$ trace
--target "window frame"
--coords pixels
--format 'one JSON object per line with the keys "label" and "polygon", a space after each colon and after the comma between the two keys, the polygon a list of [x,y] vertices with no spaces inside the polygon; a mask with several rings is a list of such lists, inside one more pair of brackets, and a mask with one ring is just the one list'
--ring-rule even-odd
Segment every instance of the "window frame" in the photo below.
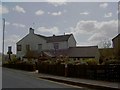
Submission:
{"label": "window frame", "polygon": [[17,51],[22,51],[22,45],[17,45]]}

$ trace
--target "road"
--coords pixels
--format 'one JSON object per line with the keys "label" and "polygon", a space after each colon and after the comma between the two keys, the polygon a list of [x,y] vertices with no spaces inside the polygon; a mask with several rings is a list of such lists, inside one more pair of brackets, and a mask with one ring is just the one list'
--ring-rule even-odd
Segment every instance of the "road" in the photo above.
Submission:
{"label": "road", "polygon": [[[51,81],[41,79],[27,74],[23,73],[25,72],[20,73],[22,72],[18,70],[19,71],[15,70],[6,68],[3,68],[2,71],[2,87],[5,88],[79,88],[76,86],[75,86],[64,84]],[[79,87],[80,88],[82,89],[82,87]]]}

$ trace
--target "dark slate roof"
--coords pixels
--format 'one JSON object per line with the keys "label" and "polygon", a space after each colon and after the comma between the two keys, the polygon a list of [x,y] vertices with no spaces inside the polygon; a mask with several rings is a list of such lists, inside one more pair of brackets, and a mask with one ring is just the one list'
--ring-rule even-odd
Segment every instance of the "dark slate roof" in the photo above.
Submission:
{"label": "dark slate roof", "polygon": [[46,37],[41,35],[35,34],[36,35],[43,38],[47,40],[48,43],[53,42],[57,42],[68,41],[69,37],[73,34],[69,34],[57,36],[53,35],[54,36]]}
{"label": "dark slate roof", "polygon": [[38,34],[34,34],[36,35],[45,39],[46,39],[46,37]]}
{"label": "dark slate roof", "polygon": [[69,57],[86,57],[86,58],[88,57],[91,58],[89,57],[94,58],[96,54],[96,53],[100,52],[98,51],[98,47],[96,46],[85,46],[83,47],[73,47],[69,48]]}
{"label": "dark slate roof", "polygon": [[46,39],[48,43],[53,42],[59,42],[64,41],[68,41],[69,37],[73,34],[68,34],[70,35],[64,35],[56,36],[54,35],[50,37],[47,37]]}
{"label": "dark slate roof", "polygon": [[60,50],[55,50],[57,51],[53,50],[49,50],[43,51],[45,54],[51,57],[60,56],[60,55],[67,56],[68,56],[68,49],[62,49]]}
{"label": "dark slate roof", "polygon": [[77,58],[77,57],[80,58],[94,58],[97,53],[99,53],[98,48],[97,46],[86,46],[88,47],[85,46],[83,47],[71,47],[67,49],[62,50],[58,50],[54,51],[55,50],[44,51],[45,54],[52,57],[63,55],[64,56],[68,56],[74,58],[74,57]]}

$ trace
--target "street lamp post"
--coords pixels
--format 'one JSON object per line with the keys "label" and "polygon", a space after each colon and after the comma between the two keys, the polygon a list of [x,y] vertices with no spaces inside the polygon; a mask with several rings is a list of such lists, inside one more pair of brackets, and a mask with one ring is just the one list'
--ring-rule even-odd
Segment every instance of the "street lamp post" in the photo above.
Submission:
{"label": "street lamp post", "polygon": [[5,26],[5,18],[3,18],[3,39],[2,52],[2,61],[4,61],[4,38]]}

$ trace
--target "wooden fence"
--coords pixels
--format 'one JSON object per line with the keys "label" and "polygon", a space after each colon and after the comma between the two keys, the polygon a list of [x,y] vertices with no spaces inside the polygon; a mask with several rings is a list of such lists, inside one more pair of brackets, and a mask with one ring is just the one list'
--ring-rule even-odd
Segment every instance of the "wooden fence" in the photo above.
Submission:
{"label": "wooden fence", "polygon": [[39,73],[45,73],[55,75],[65,76],[65,72],[66,72],[68,77],[84,78],[89,79],[100,80],[111,81],[120,82],[120,65],[68,65],[67,69],[66,71],[65,66],[60,64],[56,65],[43,64],[39,64],[39,65],[38,69]]}
{"label": "wooden fence", "polygon": [[19,63],[15,64],[9,63],[11,64],[3,64],[2,66],[4,67],[16,69],[29,71],[35,71],[36,70],[35,65],[31,64],[23,63]]}

